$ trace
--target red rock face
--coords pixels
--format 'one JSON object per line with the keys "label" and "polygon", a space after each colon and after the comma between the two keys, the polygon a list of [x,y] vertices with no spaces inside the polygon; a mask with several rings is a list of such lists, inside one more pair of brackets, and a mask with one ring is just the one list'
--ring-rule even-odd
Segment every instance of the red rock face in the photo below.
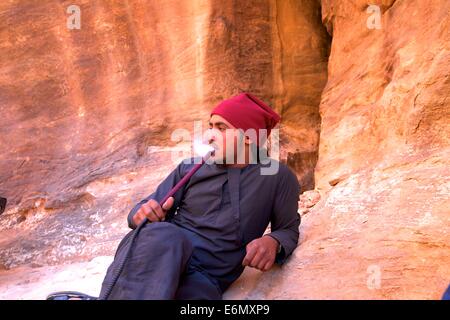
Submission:
{"label": "red rock face", "polygon": [[[353,271],[346,278],[352,285],[330,294],[334,296],[380,298],[440,298],[450,280],[450,231],[449,173],[450,101],[447,96],[450,91],[450,18],[450,3],[446,1],[421,2],[384,1],[381,10],[380,29],[368,29],[366,3],[360,0],[352,7],[333,1],[324,1],[322,6],[324,23],[333,28],[333,43],[330,58],[328,83],[323,93],[320,109],[322,125],[319,160],[315,173],[318,190],[331,190],[328,197],[311,216],[317,215],[317,222],[324,218],[323,228],[340,244],[328,246],[322,241],[323,251],[339,253],[341,268]],[[380,280],[378,287],[371,283],[375,271],[379,272]],[[312,240],[310,250],[319,249]]]}
{"label": "red rock face", "polygon": [[367,1],[348,1],[322,1],[322,20],[333,37],[328,70],[328,82],[323,92],[320,106],[321,126],[318,162],[315,171],[316,188],[322,199],[314,206],[316,194],[302,195],[300,209],[302,214],[301,241],[290,262],[268,275],[249,270],[228,293],[229,297],[268,299],[276,298],[303,299],[440,299],[450,280],[450,258],[449,145],[450,129],[449,125],[450,59],[450,3],[446,1],[383,1],[380,7],[380,29],[370,29],[372,12],[367,12]]}
{"label": "red rock face", "polygon": [[[304,190],[300,207],[303,218],[300,244],[287,265],[265,274],[248,269],[225,296],[233,298],[439,298],[450,279],[448,177],[449,132],[449,1],[380,1],[380,20],[365,1],[250,1],[77,1],[81,11],[81,29],[67,28],[69,1],[0,2],[0,109],[3,119],[0,128],[0,195],[9,199],[6,211],[0,217],[0,268],[11,269],[1,276],[2,282],[18,289],[4,293],[0,298],[16,298],[28,291],[27,298],[42,298],[42,289],[33,291],[50,276],[43,266],[74,262],[83,263],[99,255],[111,255],[127,229],[125,219],[133,204],[152,191],[184,155],[171,157],[177,143],[170,138],[175,129],[193,130],[193,121],[200,120],[205,125],[211,108],[221,100],[242,91],[251,91],[267,102],[283,117],[280,127],[281,158],[295,170]],[[12,281],[32,266],[37,273],[25,288]]]}
{"label": "red rock face", "polygon": [[[171,161],[172,133],[177,129],[193,130],[195,121],[202,121],[205,129],[210,110],[221,100],[242,91],[251,91],[274,107],[284,118],[281,128],[282,151],[281,158],[295,168],[305,188],[314,188],[313,169],[317,160],[320,95],[326,80],[326,64],[329,42],[325,28],[321,25],[319,4],[300,5],[294,1],[285,2],[189,1],[78,2],[81,16],[80,29],[67,29],[67,21],[73,15],[65,10],[73,3],[56,1],[2,3],[2,48],[1,106],[3,116],[0,139],[4,149],[0,156],[0,196],[8,197],[8,207],[0,222],[5,235],[0,238],[3,247],[8,248],[0,254],[0,264],[7,268],[32,262],[37,265],[89,258],[101,253],[110,253],[121,233],[125,232],[124,218],[135,202],[152,192],[158,182],[178,163]],[[307,160],[291,159],[289,154],[313,154]],[[299,24],[292,25],[300,17]]]}

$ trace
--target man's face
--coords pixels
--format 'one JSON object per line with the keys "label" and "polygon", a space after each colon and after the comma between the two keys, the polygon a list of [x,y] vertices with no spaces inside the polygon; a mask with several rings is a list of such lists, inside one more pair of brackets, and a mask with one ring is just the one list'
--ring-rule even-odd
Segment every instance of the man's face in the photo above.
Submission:
{"label": "man's face", "polygon": [[222,117],[218,115],[212,115],[209,121],[209,129],[206,135],[205,142],[213,146],[215,150],[214,155],[211,156],[211,160],[217,163],[229,164],[233,164],[237,163],[237,154],[238,148],[243,152],[244,145],[242,144],[239,146],[238,142],[241,135],[240,131],[234,127]]}

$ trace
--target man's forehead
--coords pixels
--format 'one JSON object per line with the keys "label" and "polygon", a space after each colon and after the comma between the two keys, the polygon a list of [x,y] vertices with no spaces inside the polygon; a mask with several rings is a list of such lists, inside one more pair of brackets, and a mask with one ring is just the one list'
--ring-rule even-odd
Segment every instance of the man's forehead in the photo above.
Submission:
{"label": "man's forehead", "polygon": [[222,117],[218,115],[214,114],[209,118],[209,123],[213,125],[218,124],[224,124],[230,128],[234,128],[234,126],[232,125],[226,120]]}

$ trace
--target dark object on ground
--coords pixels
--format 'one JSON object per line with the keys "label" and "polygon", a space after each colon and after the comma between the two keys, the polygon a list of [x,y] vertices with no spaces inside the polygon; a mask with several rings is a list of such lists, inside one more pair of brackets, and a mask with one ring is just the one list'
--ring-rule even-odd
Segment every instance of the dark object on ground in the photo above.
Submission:
{"label": "dark object on ground", "polygon": [[0,214],[1,214],[5,211],[7,200],[6,198],[0,197]]}
{"label": "dark object on ground", "polygon": [[442,300],[450,300],[450,284],[447,289],[443,295]]}
{"label": "dark object on ground", "polygon": [[47,296],[46,300],[97,300],[98,298],[87,295],[79,292],[73,291],[59,291],[61,292],[56,292],[51,294]]}

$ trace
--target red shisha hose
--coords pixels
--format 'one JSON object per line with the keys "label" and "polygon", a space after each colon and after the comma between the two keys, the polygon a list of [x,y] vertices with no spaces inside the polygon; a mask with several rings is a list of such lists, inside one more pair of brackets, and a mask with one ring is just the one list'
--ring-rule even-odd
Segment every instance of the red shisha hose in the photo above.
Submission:
{"label": "red shisha hose", "polygon": [[203,157],[201,163],[196,164],[177,184],[173,187],[159,203],[161,207],[162,207],[165,202],[176,193],[179,189],[185,185],[196,171],[198,171],[206,161],[209,158],[210,154],[210,152],[207,156]]}

